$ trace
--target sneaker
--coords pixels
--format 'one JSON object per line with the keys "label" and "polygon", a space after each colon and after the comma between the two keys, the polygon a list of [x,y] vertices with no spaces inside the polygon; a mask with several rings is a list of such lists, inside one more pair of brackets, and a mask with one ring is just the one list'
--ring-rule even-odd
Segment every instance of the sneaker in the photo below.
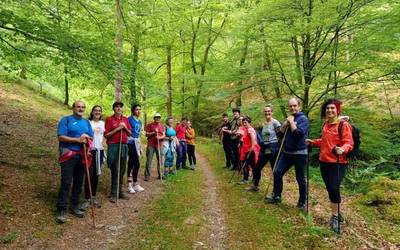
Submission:
{"label": "sneaker", "polygon": [[131,183],[130,185],[129,183],[128,188],[128,193],[133,194],[135,193],[135,191]]}
{"label": "sneaker", "polygon": [[87,209],[90,205],[90,200],[88,199],[84,199],[84,201],[81,206],[80,209],[80,210],[84,211],[88,210]]}
{"label": "sneaker", "polygon": [[119,197],[121,199],[125,200],[129,200],[129,198],[126,194],[125,192],[120,192]]}
{"label": "sneaker", "polygon": [[97,208],[101,208],[101,204],[100,203],[97,199],[96,196],[93,196],[92,198],[93,202],[96,207]]}
{"label": "sneaker", "polygon": [[336,234],[340,234],[341,233],[340,230],[340,225],[338,216],[333,215],[331,219],[331,228]]}
{"label": "sneaker", "polygon": [[244,185],[248,183],[248,181],[246,180],[242,180],[236,184],[240,185]]}
{"label": "sneaker", "polygon": [[78,206],[72,206],[70,209],[71,214],[75,216],[75,217],[82,218],[84,217],[84,212],[80,210]]}
{"label": "sneaker", "polygon": [[61,224],[65,223],[66,219],[66,211],[64,210],[58,210],[56,216],[56,222],[60,224]]}
{"label": "sneaker", "polygon": [[145,189],[138,184],[134,185],[133,189],[134,189],[135,192],[143,192]]}
{"label": "sneaker", "polygon": [[247,189],[247,191],[252,192],[258,192],[259,190],[259,188],[258,187],[253,185],[252,187],[251,185],[251,187]]}
{"label": "sneaker", "polygon": [[195,165],[191,165],[190,168],[191,170],[195,170]]}
{"label": "sneaker", "polygon": [[[344,219],[342,215],[340,213],[339,216],[339,220],[341,224],[344,224]],[[333,220],[335,216],[336,215],[332,215],[329,220],[329,225],[332,225]]]}
{"label": "sneaker", "polygon": [[273,193],[272,195],[265,197],[265,203],[270,204],[276,204],[281,203],[281,197],[279,196],[275,196]]}

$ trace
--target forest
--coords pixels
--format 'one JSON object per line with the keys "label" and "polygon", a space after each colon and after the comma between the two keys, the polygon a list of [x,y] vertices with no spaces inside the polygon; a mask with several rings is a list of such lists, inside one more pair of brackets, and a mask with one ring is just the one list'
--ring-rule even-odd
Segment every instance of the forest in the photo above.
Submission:
{"label": "forest", "polygon": [[[349,116],[351,123],[361,130],[361,153],[352,163],[344,183],[346,193],[357,196],[355,203],[361,206],[367,221],[389,241],[399,248],[400,234],[392,232],[400,228],[400,2],[395,0],[116,0],[2,0],[0,6],[0,78],[2,93],[0,140],[9,138],[6,107],[12,104],[5,98],[13,93],[18,97],[22,88],[28,88],[34,96],[44,98],[48,106],[39,117],[40,123],[61,113],[62,108],[69,109],[75,100],[83,100],[89,108],[96,104],[101,105],[107,115],[113,114],[111,106],[114,101],[125,102],[125,115],[130,115],[129,107],[134,104],[142,104],[144,125],[151,122],[154,113],[160,112],[163,120],[170,115],[177,120],[188,116],[196,130],[203,148],[199,152],[211,162],[219,162],[208,153],[216,147],[217,129],[222,121],[222,113],[227,112],[230,117],[232,108],[240,108],[241,112],[252,117],[254,128],[264,121],[262,111],[265,104],[273,104],[276,119],[283,120],[288,116],[287,103],[292,96],[302,101],[302,110],[311,121],[311,138],[320,136],[323,122],[319,116],[321,103],[328,98],[337,98],[343,102],[344,114]],[[311,153],[311,179],[316,183],[322,183],[318,167],[318,150]],[[6,244],[9,238],[14,241],[17,236],[0,229],[0,243]],[[8,177],[0,172],[0,194],[7,196],[3,189]],[[10,202],[0,206],[1,219],[11,216],[7,209]],[[11,158],[1,156],[0,169],[6,170]],[[54,111],[48,101],[60,104]],[[1,155],[11,149],[1,146]],[[32,101],[31,107],[43,101]],[[319,245],[303,246],[311,249]],[[7,147],[18,147],[16,142]],[[218,179],[225,174],[217,173]]]}

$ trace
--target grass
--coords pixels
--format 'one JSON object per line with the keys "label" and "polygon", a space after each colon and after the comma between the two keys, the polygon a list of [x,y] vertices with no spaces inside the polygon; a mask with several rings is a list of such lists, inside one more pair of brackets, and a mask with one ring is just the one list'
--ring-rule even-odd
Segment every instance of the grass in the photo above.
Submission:
{"label": "grass", "polygon": [[[222,146],[209,139],[201,139],[198,144],[198,148],[201,153],[207,157],[217,175],[219,195],[224,205],[226,225],[228,229],[228,238],[227,242],[231,242],[227,248],[252,249],[331,249],[335,247],[334,242],[330,239],[336,239],[329,229],[315,224],[311,216],[307,216],[295,208],[283,203],[280,206],[264,204],[263,199],[264,191],[257,193],[249,193],[244,191],[242,187],[228,183],[231,173],[227,171],[223,168],[224,162],[222,150]],[[356,242],[348,239],[345,243],[347,247],[353,248],[356,247]]]}
{"label": "grass", "polygon": [[128,239],[136,239],[133,241],[128,241],[126,246],[118,246],[118,248],[131,249],[191,249],[193,245],[199,238],[199,232],[204,222],[201,209],[204,192],[202,192],[202,177],[199,171],[194,172],[185,170],[179,172],[177,176],[173,176],[165,182],[165,193],[142,210],[140,215],[141,223]]}

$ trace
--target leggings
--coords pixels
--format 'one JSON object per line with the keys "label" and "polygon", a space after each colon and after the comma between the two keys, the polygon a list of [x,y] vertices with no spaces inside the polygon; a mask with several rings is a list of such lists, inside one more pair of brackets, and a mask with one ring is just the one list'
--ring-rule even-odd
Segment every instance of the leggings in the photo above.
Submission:
{"label": "leggings", "polygon": [[138,178],[138,175],[140,167],[140,162],[135,143],[131,144],[128,144],[128,153],[129,157],[128,162],[128,173],[127,171],[128,178],[128,182],[137,182]]}
{"label": "leggings", "polygon": [[189,163],[191,165],[196,165],[195,147],[195,146],[196,145],[187,144],[187,151]]}
{"label": "leggings", "polygon": [[326,189],[328,192],[329,198],[332,203],[336,203],[336,204],[341,202],[340,187],[340,185],[345,175],[347,164],[328,163],[324,162],[320,162],[320,172],[326,187]]}
{"label": "leggings", "polygon": [[271,168],[272,170],[275,163],[276,158],[276,154],[270,153],[265,154],[260,152],[259,157],[257,164],[254,166],[253,171],[253,178],[254,186],[258,186],[261,178],[261,174],[262,170],[267,163],[268,162],[270,162]]}
{"label": "leggings", "polygon": [[250,168],[254,168],[255,164],[255,155],[254,151],[249,152],[251,153],[247,152],[245,156],[245,161],[242,162],[243,172],[243,176],[244,174],[243,180],[248,181],[249,177],[249,172]]}

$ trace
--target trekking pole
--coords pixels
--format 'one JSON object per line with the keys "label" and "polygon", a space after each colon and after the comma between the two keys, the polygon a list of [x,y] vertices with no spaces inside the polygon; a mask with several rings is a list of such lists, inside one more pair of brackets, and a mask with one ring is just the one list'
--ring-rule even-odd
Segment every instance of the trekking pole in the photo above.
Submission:
{"label": "trekking pole", "polygon": [[[338,195],[340,192],[340,171],[339,167],[340,169],[339,160],[339,156],[337,153],[337,176],[338,180],[337,178],[338,184]],[[338,215],[338,232],[339,236],[341,234],[340,215],[340,200],[337,205]]]}
{"label": "trekking pole", "polygon": [[264,197],[265,196],[268,194],[270,185],[273,180],[273,174],[278,162],[279,162],[280,157],[283,146],[287,133],[289,129],[289,127],[286,127],[283,138],[281,142],[280,148],[279,148],[277,157],[274,164],[271,175],[272,177],[271,181],[268,183]]}
{"label": "trekking pole", "polygon": [[161,183],[163,180],[163,172],[161,168],[162,168],[161,163],[161,155],[160,144],[159,140],[157,136],[158,136],[158,130],[156,127],[156,134],[157,144],[158,160],[158,172],[160,177]]}
{"label": "trekking pole", "polygon": [[310,158],[310,154],[312,150],[311,145],[308,146],[307,161],[307,179],[306,186],[307,190],[306,205],[306,212],[308,216],[309,214],[309,172]]}
{"label": "trekking pole", "polygon": [[118,158],[117,175],[117,187],[116,202],[116,206],[118,206],[118,201],[119,195],[120,189],[119,191],[120,179],[120,172],[121,160],[121,156],[122,140],[122,131],[121,129],[120,134],[119,147],[118,154]]}
{"label": "trekking pole", "polygon": [[236,174],[237,173],[238,173],[238,176],[242,170],[243,170],[246,165],[248,158],[249,160],[250,153],[248,153],[243,163],[237,172],[236,171],[233,171],[232,175],[230,179],[229,183],[231,183],[233,179]]}
{"label": "trekking pole", "polygon": [[87,181],[89,189],[89,195],[91,207],[92,214],[93,228],[96,228],[95,215],[95,208],[93,200],[91,184],[89,169],[88,162],[87,153],[87,149],[86,144],[83,144],[84,154],[85,167],[86,171]]}

